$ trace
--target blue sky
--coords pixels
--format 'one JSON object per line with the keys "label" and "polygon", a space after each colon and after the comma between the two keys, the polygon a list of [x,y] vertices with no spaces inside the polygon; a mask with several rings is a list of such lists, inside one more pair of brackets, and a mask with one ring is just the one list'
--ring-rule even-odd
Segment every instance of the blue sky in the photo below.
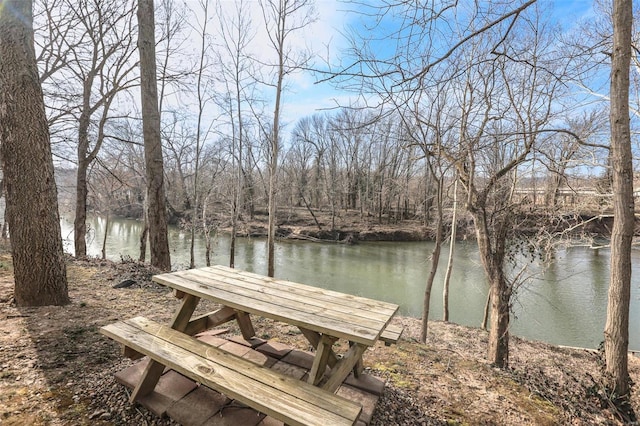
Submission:
{"label": "blue sky", "polygon": [[[315,5],[317,19],[312,25],[295,32],[290,39],[292,49],[308,49],[317,55],[315,62],[317,68],[322,68],[325,60],[329,60],[333,65],[350,63],[344,53],[351,47],[346,35],[353,31],[362,31],[366,25],[375,26],[371,21],[373,9],[366,10],[370,14],[361,14],[363,3],[335,0],[316,0]],[[282,119],[285,138],[300,118],[319,112],[349,105],[357,101],[357,94],[335,88],[332,82],[316,83],[322,75],[299,71],[286,76],[287,91],[283,94]],[[538,0],[538,6],[542,8],[550,8],[553,18],[566,29],[571,28],[577,21],[588,19],[593,16],[592,0],[553,1],[547,0]],[[252,46],[253,53],[266,63],[273,63],[273,48],[268,44],[258,0],[250,0],[249,4],[256,33]],[[375,47],[377,52],[390,57],[393,53],[394,42],[382,40]],[[389,19],[382,23],[380,32],[390,31],[394,22]],[[267,88],[262,92],[267,100],[273,100],[273,89]],[[194,0],[187,0],[188,6],[196,10],[198,3]],[[223,6],[233,8],[234,0],[223,0]],[[468,4],[473,4],[473,0],[460,0],[461,8]],[[441,32],[446,40],[446,27]],[[370,1],[364,0],[368,6],[374,3]],[[271,112],[272,105],[266,111]],[[453,43],[458,40],[449,40]]]}
{"label": "blue sky", "polygon": [[[359,31],[367,21],[365,17],[354,12],[354,4],[342,1],[328,0],[318,0],[316,4],[318,15],[318,20],[313,26],[305,30],[304,38],[310,47],[320,55],[331,55],[330,60],[334,63],[339,63],[343,53],[348,47],[348,42],[344,36],[350,29]],[[284,98],[284,112],[285,120],[292,126],[299,117],[312,114],[320,110],[349,104],[350,99],[355,99],[355,95],[343,91],[337,90],[329,83],[314,84],[316,77],[308,73],[301,73],[289,80],[289,89]],[[551,7],[552,17],[566,30],[575,25],[578,21],[587,20],[594,16],[592,0],[553,1],[545,0],[538,0],[539,7]],[[393,43],[379,42],[378,47],[380,52],[388,51]]]}

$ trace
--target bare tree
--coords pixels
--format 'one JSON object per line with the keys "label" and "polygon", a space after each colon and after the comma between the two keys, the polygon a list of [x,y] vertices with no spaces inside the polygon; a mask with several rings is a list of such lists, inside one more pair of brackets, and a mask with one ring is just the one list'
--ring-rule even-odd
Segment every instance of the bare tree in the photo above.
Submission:
{"label": "bare tree", "polygon": [[191,242],[190,245],[190,267],[195,268],[195,255],[194,251],[195,243],[196,224],[200,205],[200,171],[202,147],[215,121],[213,118],[208,121],[208,126],[205,127],[206,120],[205,115],[207,104],[211,101],[211,97],[207,90],[210,78],[205,74],[208,67],[208,59],[207,52],[210,47],[208,29],[208,25],[211,18],[209,14],[209,0],[200,0],[199,3],[202,21],[193,27],[197,30],[200,44],[200,49],[198,53],[198,63],[195,70],[196,84],[197,119],[196,118],[195,141],[195,149],[193,183],[193,197],[194,204],[190,227]]}
{"label": "bare tree", "polygon": [[[431,182],[435,185],[435,222],[433,226],[435,237],[434,246],[430,256],[431,263],[425,286],[423,301],[421,334],[419,339],[422,343],[426,342],[430,309],[431,292],[439,264],[444,236],[444,209],[446,190],[447,186],[445,182],[453,165],[449,160],[447,154],[442,151],[450,144],[448,140],[453,138],[452,134],[456,120],[451,120],[446,112],[449,107],[446,81],[438,84],[433,92],[427,91],[417,94],[414,102],[414,108],[405,110],[401,117],[407,128],[407,133],[412,144],[417,146],[423,153]],[[424,104],[420,100],[424,95],[427,100]]]}
{"label": "bare tree", "polygon": [[[418,94],[434,86],[434,76],[447,75],[443,68],[450,67],[447,89],[452,97],[464,94],[458,117],[455,109],[449,112],[451,119],[466,121],[460,130],[460,143],[443,145],[441,153],[456,169],[466,193],[466,206],[474,219],[480,256],[491,291],[491,328],[487,358],[501,368],[508,365],[510,307],[517,282],[507,274],[505,263],[508,259],[510,235],[515,227],[513,193],[520,167],[531,160],[532,154],[538,146],[550,140],[543,132],[554,117],[553,101],[562,87],[560,81],[564,72],[550,47],[549,33],[537,7],[529,10],[534,1],[514,4],[474,3],[460,15],[454,5],[444,5],[441,10],[423,9],[409,3],[397,2],[384,9],[384,15],[402,16],[400,28],[393,28],[397,50],[384,59],[365,47],[353,46],[357,54],[355,64],[345,73],[358,76],[364,89],[402,107],[417,98],[410,93]],[[439,35],[438,24],[448,19],[459,24],[460,33],[448,44],[450,35],[439,44],[432,36]],[[468,16],[475,17],[470,21],[463,21]],[[416,50],[424,54],[415,56]]]}
{"label": "bare tree", "polygon": [[7,204],[7,217],[9,224],[14,270],[16,303],[21,306],[60,305],[69,303],[65,262],[64,261],[56,188],[48,128],[34,47],[33,16],[32,2],[21,0],[5,0],[0,15],[0,119],[0,150]]}
{"label": "bare tree", "polygon": [[309,59],[306,54],[294,55],[289,44],[291,36],[314,21],[314,13],[312,0],[261,0],[260,4],[269,41],[277,57],[274,67],[275,73],[275,98],[271,130],[268,139],[269,151],[268,171],[269,169],[268,202],[269,221],[268,226],[268,263],[267,272],[269,276],[273,277],[275,272],[275,250],[276,206],[278,161],[280,153],[280,119],[282,98],[285,82],[285,76],[306,64]]}
{"label": "bare tree", "polygon": [[446,271],[443,283],[443,315],[442,319],[445,323],[449,321],[449,295],[451,272],[452,274],[454,256],[457,234],[457,221],[458,187],[458,180],[457,175],[454,177],[453,192],[453,200],[449,251]]}
{"label": "bare tree", "polygon": [[48,15],[64,16],[63,20],[49,22],[43,35],[49,43],[42,43],[40,57],[42,64],[41,78],[48,89],[47,96],[51,126],[64,136],[77,135],[76,156],[77,160],[76,207],[74,222],[74,247],[76,257],[86,257],[86,226],[88,187],[87,175],[90,167],[97,157],[105,138],[105,127],[114,114],[112,107],[119,95],[137,84],[137,75],[133,72],[137,65],[132,57],[135,51],[133,13],[132,2],[108,3],[91,0],[84,0],[80,2],[64,0],[44,4],[43,6],[57,9],[46,11]]}
{"label": "bare tree", "polygon": [[[176,91],[185,86],[185,77],[189,74],[189,70],[179,64],[188,63],[179,59],[186,40],[182,33],[186,23],[187,16],[184,5],[178,5],[172,0],[160,0],[159,9],[162,17],[159,24],[159,38],[157,46],[161,58],[159,76],[160,88],[158,109],[162,120],[165,95],[172,89]],[[146,257],[146,249],[149,230],[148,217],[148,201],[145,196],[143,207],[143,224],[140,239],[140,251],[139,260],[144,261]]]}
{"label": "bare tree", "polygon": [[[100,167],[99,172],[90,174],[91,193],[98,198],[108,192],[113,201],[109,206],[102,206],[113,214],[118,216],[139,218],[146,216],[146,180],[142,124],[139,120],[126,118],[117,118],[109,122],[108,137],[105,142],[97,161]],[[144,262],[146,258],[147,229],[140,239],[140,248],[139,261]],[[142,227],[146,229],[146,220]]]}
{"label": "bare tree", "polygon": [[167,231],[167,219],[165,202],[163,157],[160,130],[160,116],[158,108],[158,102],[156,68],[154,20],[154,11],[153,0],[139,0],[137,13],[139,26],[138,39],[138,47],[140,54],[141,93],[147,186],[149,239],[151,251],[151,264],[163,270],[171,270],[171,265]]}
{"label": "bare tree", "polygon": [[222,41],[222,45],[218,53],[218,63],[221,69],[220,78],[226,92],[220,103],[228,118],[231,131],[231,152],[232,168],[235,172],[235,182],[232,186],[230,207],[231,227],[229,258],[229,267],[235,267],[236,242],[240,216],[244,202],[244,195],[247,189],[250,160],[246,154],[251,149],[248,136],[249,132],[249,121],[247,111],[248,103],[260,103],[253,95],[256,83],[255,59],[250,56],[249,47],[254,39],[255,35],[247,4],[243,1],[236,1],[233,12],[224,12],[221,2],[218,12],[219,20],[219,31]]}
{"label": "bare tree", "polygon": [[443,238],[443,224],[444,218],[443,209],[444,187],[444,174],[433,169],[438,166],[434,164],[438,160],[435,158],[427,158],[428,165],[430,168],[436,184],[436,221],[434,225],[435,231],[435,236],[434,247],[431,254],[431,264],[428,276],[426,282],[423,300],[422,317],[420,340],[421,343],[426,343],[428,328],[428,321],[430,310],[430,304],[432,287],[439,264]]}
{"label": "bare tree", "polygon": [[630,380],[628,372],[629,313],[631,279],[631,246],[635,224],[633,185],[633,170],[631,144],[629,106],[629,71],[631,55],[631,37],[633,21],[633,4],[631,0],[613,0],[613,46],[611,70],[610,97],[611,153],[613,172],[613,201],[615,218],[612,232],[611,247],[611,262],[606,324],[604,334],[606,373],[610,376],[608,385],[616,398],[628,403],[630,395]]}

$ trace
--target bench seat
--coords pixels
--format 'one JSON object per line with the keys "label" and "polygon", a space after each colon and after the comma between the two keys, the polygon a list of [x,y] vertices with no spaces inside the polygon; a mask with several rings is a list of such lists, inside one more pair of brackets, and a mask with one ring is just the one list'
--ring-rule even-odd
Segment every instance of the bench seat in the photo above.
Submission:
{"label": "bench seat", "polygon": [[163,325],[142,317],[137,317],[132,319],[110,324],[101,328],[100,332],[114,340],[208,387],[289,425],[353,425],[357,420],[362,409],[360,405],[334,394],[309,384],[258,365]]}
{"label": "bench seat", "polygon": [[390,346],[392,344],[396,344],[400,338],[405,328],[401,327],[392,325],[388,325],[383,331],[380,336],[380,340],[384,342],[386,346]]}

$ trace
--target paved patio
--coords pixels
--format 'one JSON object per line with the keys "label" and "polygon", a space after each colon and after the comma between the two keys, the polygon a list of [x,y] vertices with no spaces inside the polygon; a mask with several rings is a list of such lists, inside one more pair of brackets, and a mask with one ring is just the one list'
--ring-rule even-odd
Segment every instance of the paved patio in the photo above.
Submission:
{"label": "paved patio", "polygon": [[[140,399],[139,403],[158,416],[168,416],[185,426],[269,426],[284,425],[280,421],[260,413],[191,380],[172,370],[166,370],[152,393]],[[305,380],[313,362],[313,357],[311,353],[294,349],[276,341],[267,341],[255,338],[249,343],[240,336],[228,335],[228,329],[216,329],[202,333],[196,336],[203,341],[256,363],[301,380]],[[384,389],[384,381],[364,373],[357,379],[351,374],[335,393],[360,404],[364,408],[356,425],[364,426],[370,423],[377,402]],[[132,389],[139,379],[148,361],[146,357],[133,365],[117,373],[115,380]]]}

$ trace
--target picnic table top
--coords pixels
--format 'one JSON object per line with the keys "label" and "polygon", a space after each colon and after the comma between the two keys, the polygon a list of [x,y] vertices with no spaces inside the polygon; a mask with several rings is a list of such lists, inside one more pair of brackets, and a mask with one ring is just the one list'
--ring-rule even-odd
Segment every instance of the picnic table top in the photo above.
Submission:
{"label": "picnic table top", "polygon": [[375,343],[398,309],[398,305],[394,304],[269,277],[223,266],[214,266],[154,275],[153,281],[180,291],[227,306],[237,310],[277,320],[310,330],[370,346]]}

